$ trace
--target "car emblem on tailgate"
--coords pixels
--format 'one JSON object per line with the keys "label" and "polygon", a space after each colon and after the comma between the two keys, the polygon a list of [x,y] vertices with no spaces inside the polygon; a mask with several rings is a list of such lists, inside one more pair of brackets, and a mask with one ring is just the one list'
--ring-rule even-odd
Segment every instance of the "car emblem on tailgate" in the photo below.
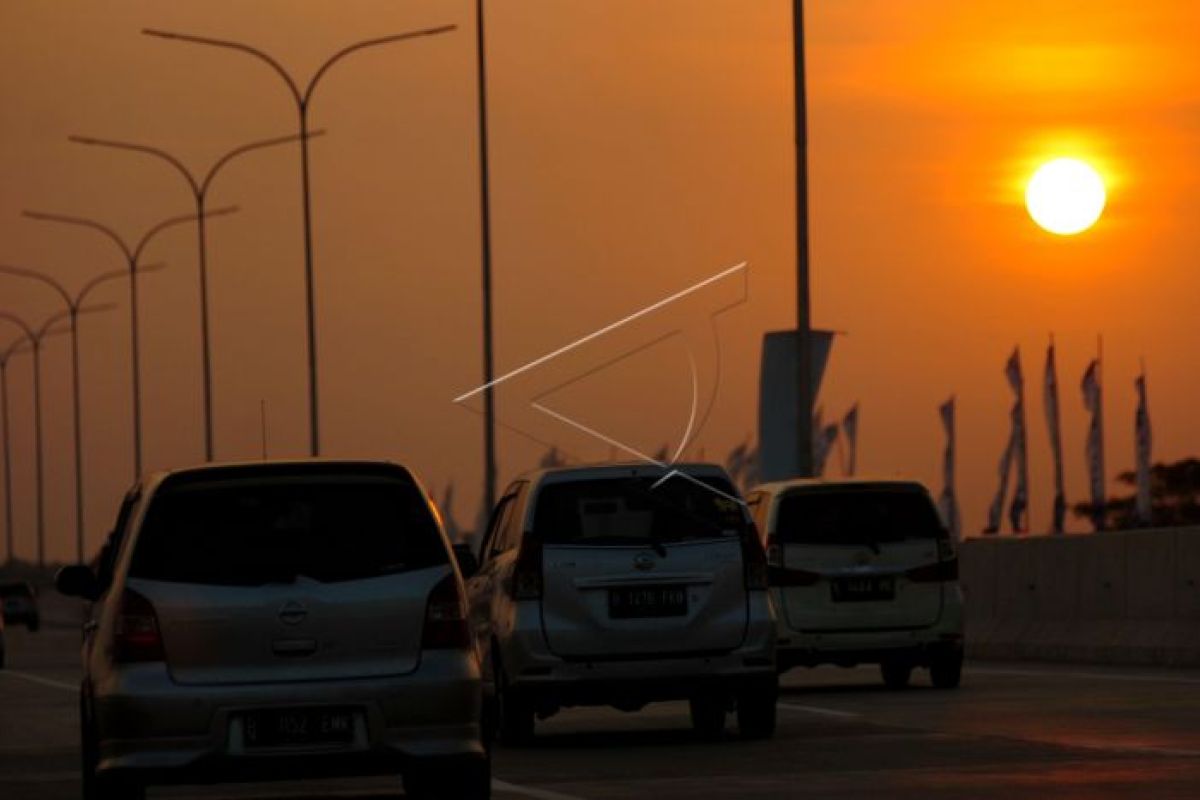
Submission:
{"label": "car emblem on tailgate", "polygon": [[296,601],[288,600],[280,609],[278,613],[279,620],[287,625],[298,625],[306,619],[308,612],[304,605]]}
{"label": "car emblem on tailgate", "polygon": [[640,571],[647,571],[653,569],[656,564],[655,559],[649,555],[644,553],[640,553],[634,559],[633,564],[636,569]]}

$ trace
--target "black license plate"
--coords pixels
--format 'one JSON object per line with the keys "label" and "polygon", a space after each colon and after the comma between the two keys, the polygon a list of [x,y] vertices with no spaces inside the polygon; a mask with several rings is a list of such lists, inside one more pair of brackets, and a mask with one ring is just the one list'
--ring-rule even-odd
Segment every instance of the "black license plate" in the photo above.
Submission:
{"label": "black license plate", "polygon": [[611,618],[620,619],[683,616],[687,615],[687,588],[683,586],[647,586],[645,587],[625,587],[611,589],[609,593],[609,614]]}
{"label": "black license plate", "polygon": [[246,747],[271,747],[322,744],[348,744],[354,741],[354,725],[356,713],[353,709],[294,709],[264,710],[247,713],[242,718]]}
{"label": "black license plate", "polygon": [[834,579],[831,585],[832,597],[833,602],[852,602],[893,600],[895,596],[895,581],[893,576],[862,576],[860,577],[847,577]]}

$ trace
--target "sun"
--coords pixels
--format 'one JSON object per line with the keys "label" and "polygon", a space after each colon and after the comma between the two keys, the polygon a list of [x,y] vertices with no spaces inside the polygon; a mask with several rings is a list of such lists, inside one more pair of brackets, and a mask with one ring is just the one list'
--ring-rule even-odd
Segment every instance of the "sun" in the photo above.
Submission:
{"label": "sun", "polygon": [[1086,162],[1072,158],[1058,158],[1042,165],[1028,182],[1025,194],[1026,205],[1030,215],[1039,226],[1052,233],[1066,236],[1080,233],[1092,227],[1102,214],[1107,198],[1104,182],[1098,172]]}

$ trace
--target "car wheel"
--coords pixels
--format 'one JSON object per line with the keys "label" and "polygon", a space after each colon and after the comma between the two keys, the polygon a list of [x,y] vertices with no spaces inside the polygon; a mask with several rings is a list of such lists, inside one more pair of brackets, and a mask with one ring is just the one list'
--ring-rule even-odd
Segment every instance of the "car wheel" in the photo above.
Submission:
{"label": "car wheel", "polygon": [[739,732],[743,738],[754,739],[766,739],[774,735],[777,716],[778,681],[773,679],[756,683],[742,689],[737,696],[737,715]]}
{"label": "car wheel", "polygon": [[908,686],[913,668],[909,663],[897,661],[889,661],[881,663],[881,672],[884,683],[888,688],[896,690],[903,689]]}
{"label": "car wheel", "polygon": [[727,702],[723,696],[716,694],[698,694],[689,699],[689,705],[691,720],[694,731],[704,740],[717,740],[721,738],[725,728],[727,709]]}
{"label": "car wheel", "polygon": [[484,758],[460,763],[440,769],[428,769],[417,767],[404,775],[404,788],[406,797],[420,800],[491,800],[491,778],[490,759]]}
{"label": "car wheel", "polygon": [[962,651],[935,656],[930,665],[930,676],[933,686],[939,689],[954,689],[960,685],[962,672],[963,658]]}
{"label": "car wheel", "polygon": [[496,673],[495,731],[497,740],[507,746],[518,746],[527,744],[533,739],[535,730],[535,711],[532,703],[526,695],[508,686],[503,671],[497,668]]}

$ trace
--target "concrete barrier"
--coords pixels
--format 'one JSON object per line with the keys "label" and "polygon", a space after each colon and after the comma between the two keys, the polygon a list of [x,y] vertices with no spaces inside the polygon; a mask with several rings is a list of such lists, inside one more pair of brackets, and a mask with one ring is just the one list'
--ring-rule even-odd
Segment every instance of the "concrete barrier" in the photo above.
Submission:
{"label": "concrete barrier", "polygon": [[963,543],[960,552],[962,581],[967,598],[967,646],[969,655],[985,658],[1200,666],[1200,528],[1114,532],[1082,536],[971,539]]}

